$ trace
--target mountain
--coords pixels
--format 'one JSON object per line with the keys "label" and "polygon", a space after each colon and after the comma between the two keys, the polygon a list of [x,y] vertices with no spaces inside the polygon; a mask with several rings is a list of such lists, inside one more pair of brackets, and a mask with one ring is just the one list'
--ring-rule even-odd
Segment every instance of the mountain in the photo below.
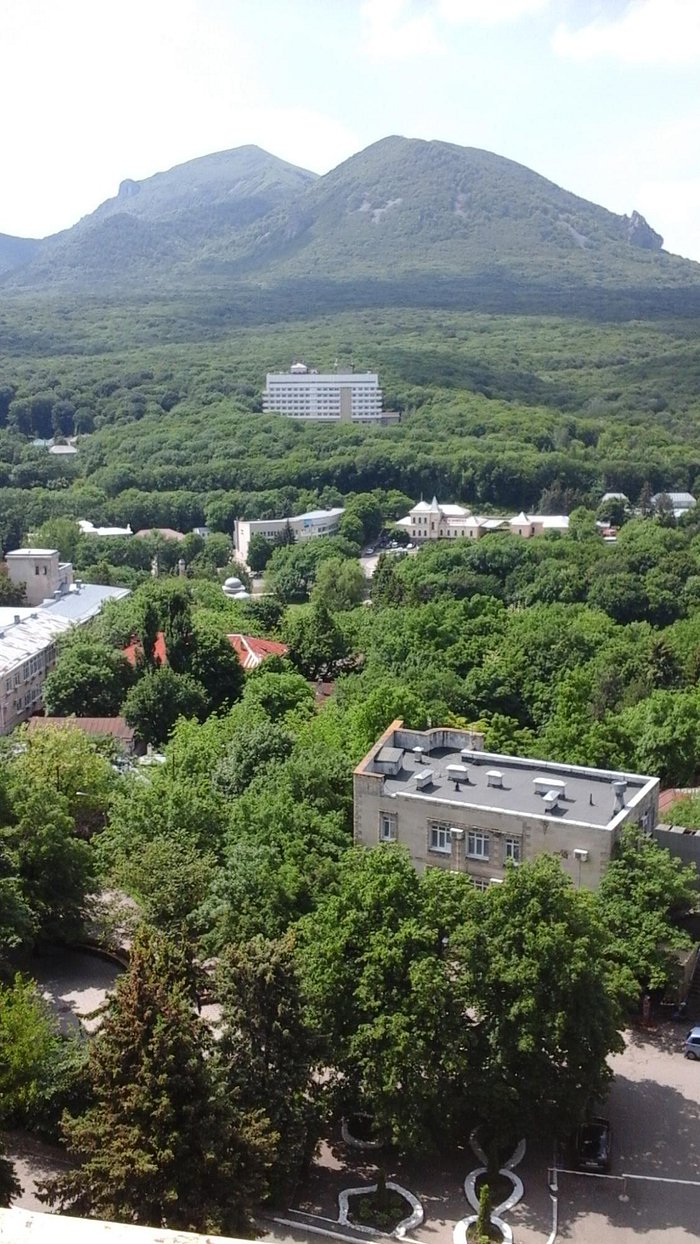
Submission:
{"label": "mountain", "polygon": [[16,271],[13,283],[35,287],[62,281],[87,286],[94,282],[131,280],[188,262],[215,242],[227,247],[238,232],[295,197],[318,175],[290,164],[254,146],[245,146],[192,160],[141,181],[123,180],[117,194],[69,229],[33,244],[25,255],[19,249],[13,266]]}
{"label": "mountain", "polygon": [[9,271],[30,261],[41,244],[39,240],[23,238],[4,234],[0,234],[0,273]]}
{"label": "mountain", "polygon": [[35,288],[70,286],[82,292],[144,294],[156,290],[196,294],[257,318],[371,304],[477,306],[487,310],[575,311],[586,308],[596,314],[683,314],[700,310],[700,265],[664,253],[662,239],[637,212],[620,216],[570,193],[526,167],[483,150],[393,136],[371,145],[321,178],[250,146],[196,160],[141,182],[123,182],[119,194],[69,230],[44,241],[32,261],[4,278],[4,285]]}
{"label": "mountain", "polygon": [[586,267],[600,256],[628,256],[631,250],[661,251],[663,241],[635,211],[631,217],[619,216],[566,191],[522,165],[485,151],[442,142],[388,137],[347,160],[270,217],[260,219],[244,238],[235,239],[231,254],[243,267],[260,273],[273,265],[276,276],[300,275],[324,269],[329,275],[344,273],[374,277],[429,269],[454,275],[479,265],[540,266],[545,261],[579,256]]}

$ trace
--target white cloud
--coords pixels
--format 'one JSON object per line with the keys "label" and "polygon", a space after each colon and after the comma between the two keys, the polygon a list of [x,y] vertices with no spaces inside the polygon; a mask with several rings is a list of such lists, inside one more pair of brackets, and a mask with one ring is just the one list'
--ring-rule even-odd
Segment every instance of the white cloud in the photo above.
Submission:
{"label": "white cloud", "polygon": [[554,51],[563,57],[583,61],[606,57],[633,64],[691,64],[700,60],[700,4],[695,0],[629,0],[625,10],[613,20],[599,19],[576,29],[561,23],[553,34],[552,44]]}
{"label": "white cloud", "polygon": [[364,0],[360,10],[364,36],[364,50],[372,59],[390,60],[404,60],[446,52],[451,26],[490,26],[514,21],[540,12],[549,6],[550,0],[425,0],[420,6],[413,0]]}
{"label": "white cloud", "polygon": [[438,18],[446,23],[454,25],[492,25],[516,21],[524,17],[531,16],[543,11],[548,7],[550,0],[436,0],[435,10]]}
{"label": "white cloud", "polygon": [[364,51],[370,58],[378,60],[405,60],[442,52],[444,48],[437,35],[432,13],[412,14],[409,0],[365,0],[360,11],[363,30]]}

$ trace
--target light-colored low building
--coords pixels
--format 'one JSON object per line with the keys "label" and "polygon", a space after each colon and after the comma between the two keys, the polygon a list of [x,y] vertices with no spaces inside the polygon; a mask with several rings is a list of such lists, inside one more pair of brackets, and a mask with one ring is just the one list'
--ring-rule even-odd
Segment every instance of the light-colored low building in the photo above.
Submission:
{"label": "light-colored low building", "polygon": [[15,585],[25,584],[25,599],[29,606],[35,606],[66,592],[73,580],[72,564],[68,562],[60,562],[58,550],[28,547],[8,552],[5,558],[8,576]]}
{"label": "light-colored low building", "polygon": [[377,373],[352,371],[321,373],[302,362],[294,362],[288,372],[268,373],[262,400],[263,411],[300,419],[327,422],[383,423],[398,422],[399,412],[383,410],[383,396]]}
{"label": "light-colored low building", "polygon": [[81,534],[85,535],[101,537],[110,537],[129,536],[133,535],[132,529],[129,524],[125,527],[113,526],[95,526],[90,520],[80,519],[78,524]]}
{"label": "light-colored low building", "polygon": [[697,503],[696,498],[688,492],[684,491],[675,491],[665,493],[661,492],[654,495],[651,499],[652,504],[656,510],[659,508],[659,503],[665,503],[666,498],[670,503],[675,518],[679,518],[686,513],[696,507]]}
{"label": "light-colored low building", "polygon": [[513,517],[474,514],[470,509],[458,504],[440,504],[434,496],[431,502],[420,501],[396,524],[407,532],[415,543],[441,539],[479,539],[490,532],[507,530],[512,534],[526,538],[543,534],[548,531],[568,531],[569,516],[529,515],[523,512]]}
{"label": "light-colored low building", "polygon": [[234,526],[234,547],[239,557],[246,561],[251,537],[258,534],[273,542],[283,537],[288,528],[296,541],[303,541],[325,535],[335,534],[344,511],[343,506],[328,509],[319,509],[286,518],[253,520],[236,520]]}
{"label": "light-colored low building", "polygon": [[633,822],[650,833],[658,821],[658,778],[483,752],[483,735],[451,727],[413,732],[397,719],[372,747],[354,771],[354,842],[370,847],[385,842],[404,843],[417,870],[434,866],[467,873],[479,889],[502,881],[506,868],[544,853],[555,854],[576,885],[596,889],[624,823]]}
{"label": "light-colored low building", "polygon": [[21,549],[6,555],[9,578],[17,584],[26,583],[28,607],[0,607],[0,734],[6,734],[41,708],[43,700],[43,688],[46,677],[55,664],[57,639],[67,631],[97,615],[106,600],[128,596],[128,589],[73,581],[72,564],[60,562],[57,549]]}

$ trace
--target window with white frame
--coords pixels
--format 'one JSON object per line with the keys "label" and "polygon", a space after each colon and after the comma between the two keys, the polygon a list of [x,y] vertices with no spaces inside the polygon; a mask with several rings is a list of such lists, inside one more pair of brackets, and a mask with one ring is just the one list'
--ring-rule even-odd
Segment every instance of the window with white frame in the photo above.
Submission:
{"label": "window with white frame", "polygon": [[516,837],[506,837],[504,841],[504,861],[510,861],[514,863],[519,863],[521,859],[521,840]]}
{"label": "window with white frame", "polygon": [[428,849],[433,852],[450,853],[452,848],[451,828],[450,824],[438,822],[428,822]]}
{"label": "window with white frame", "polygon": [[379,822],[379,841],[384,842],[396,841],[397,836],[397,818],[396,814],[380,813]]}
{"label": "window with white frame", "polygon": [[475,878],[470,878],[471,882],[475,889],[482,891],[486,891],[489,887],[489,881],[485,879],[481,878]]}
{"label": "window with white frame", "polygon": [[453,849],[453,835],[451,835],[451,826],[445,821],[428,821],[428,850],[444,852],[448,856]]}
{"label": "window with white frame", "polygon": [[488,860],[489,856],[489,836],[487,832],[477,829],[468,831],[467,846],[467,857]]}

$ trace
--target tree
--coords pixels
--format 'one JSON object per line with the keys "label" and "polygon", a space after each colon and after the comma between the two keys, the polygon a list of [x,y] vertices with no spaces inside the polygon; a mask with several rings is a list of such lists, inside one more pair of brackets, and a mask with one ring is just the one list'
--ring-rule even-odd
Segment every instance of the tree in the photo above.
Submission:
{"label": "tree", "polygon": [[51,1075],[53,1062],[57,1061],[60,1039],[33,982],[16,975],[10,984],[0,984],[0,1122],[6,1126],[16,1121],[29,1119]]}
{"label": "tree", "polygon": [[215,788],[221,793],[230,796],[241,794],[250,784],[258,772],[267,766],[286,759],[292,751],[295,737],[276,722],[264,721],[238,732],[229,744],[212,777]]}
{"label": "tree", "polygon": [[210,710],[218,710],[225,706],[231,707],[239,698],[243,689],[245,678],[243,670],[235,652],[226,636],[213,625],[197,621],[194,626],[192,647],[187,671],[204,689],[208,698]]}
{"label": "tree", "polygon": [[418,876],[407,854],[397,847],[350,850],[338,868],[335,890],[323,896],[317,910],[299,922],[299,961],[310,1026],[323,1036],[318,1053],[323,1066],[334,1068],[328,1085],[345,1114],[361,1109],[371,1112],[378,1132],[403,1148],[417,1151],[459,1132],[465,1123],[471,1076],[473,1035],[465,1017],[469,1000],[462,987],[466,977],[455,972],[447,948],[456,929],[465,922],[476,893],[466,875],[442,873],[439,878]]}
{"label": "tree", "polygon": [[259,533],[253,533],[250,538],[247,557],[247,562],[250,569],[254,574],[259,574],[263,573],[272,554],[275,546],[265,537]]}
{"label": "tree", "polygon": [[63,560],[75,562],[82,536],[77,523],[68,518],[57,517],[49,520],[42,524],[32,537],[36,547],[49,548],[56,548]]}
{"label": "tree", "polygon": [[123,714],[128,723],[133,726],[139,738],[147,744],[159,745],[165,742],[179,717],[196,717],[202,719],[207,712],[207,698],[204,688],[188,674],[177,674],[167,666],[146,674],[128,693],[123,705]]}
{"label": "tree", "polygon": [[47,677],[44,689],[46,710],[50,715],[83,717],[90,716],[107,717],[117,715],[127,692],[134,681],[134,672],[130,664],[122,654],[106,645],[81,635],[60,650],[56,667]]}
{"label": "tree", "polygon": [[348,655],[348,648],[342,633],[323,603],[316,603],[303,610],[299,610],[286,621],[285,636],[289,646],[289,658],[304,676],[310,679],[322,677],[333,678]]}
{"label": "tree", "polygon": [[216,1054],[227,1087],[244,1110],[263,1110],[278,1141],[269,1177],[272,1194],[290,1196],[316,1144],[318,1123],[317,1088],[312,1076],[317,1039],[304,1022],[292,935],[275,942],[260,937],[241,945],[228,947],[222,957],[218,975],[218,992],[222,1005],[222,1028]]}
{"label": "tree", "polygon": [[366,579],[358,562],[346,559],[332,558],[321,563],[317,572],[315,584],[311,594],[312,603],[322,604],[331,613],[352,609],[362,601],[365,593]]}
{"label": "tree", "polygon": [[10,796],[14,805],[21,811],[29,791],[53,790],[57,797],[57,806],[62,807],[61,798],[65,800],[66,810],[79,828],[87,830],[102,818],[107,808],[115,783],[115,776],[107,757],[111,754],[112,742],[108,741],[101,750],[100,744],[87,736],[80,728],[67,724],[59,728],[47,726],[30,731],[21,727],[16,738],[22,748],[12,758],[8,772]]}
{"label": "tree", "polygon": [[102,1026],[91,1044],[87,1071],[93,1103],[82,1115],[65,1119],[64,1130],[67,1147],[77,1166],[52,1180],[45,1190],[45,1199],[63,1212],[179,1230],[233,1234],[248,1230],[251,1205],[264,1192],[270,1140],[262,1120],[252,1112],[239,1110],[234,1100],[226,1098],[214,1073],[209,1032],[193,1012],[193,980],[182,951],[160,933],[144,929],[134,939],[128,968],[119,980]]}
{"label": "tree", "polygon": [[185,674],[189,672],[195,644],[191,608],[191,599],[189,593],[178,585],[167,592],[163,606],[164,616],[163,630],[169,667],[176,674]]}
{"label": "tree", "polygon": [[162,931],[191,943],[201,930],[201,923],[198,912],[205,900],[215,875],[215,859],[212,853],[203,853],[188,834],[178,829],[171,829],[169,833],[159,833],[147,841],[139,843],[136,850],[122,852],[118,874],[119,883],[137,898],[145,920]]}
{"label": "tree", "polygon": [[465,975],[470,996],[476,1064],[480,1070],[472,1087],[472,1100],[487,1128],[490,1164],[498,1168],[501,1147],[523,1136],[564,1135],[580,1121],[591,1101],[601,1094],[611,1075],[606,1056],[623,1048],[619,1032],[618,978],[610,963],[608,937],[593,895],[574,888],[554,857],[544,855],[509,870],[503,883],[479,895],[472,918],[459,929],[451,943],[455,971]]}
{"label": "tree", "polygon": [[87,897],[96,883],[94,861],[90,846],[75,836],[73,821],[67,813],[67,800],[49,786],[31,786],[18,807],[16,823],[0,831],[5,844],[14,859],[23,900],[31,916],[32,940],[50,942],[74,940],[82,929]]}
{"label": "tree", "polygon": [[598,895],[602,916],[612,940],[610,954],[626,974],[627,995],[631,999],[644,992],[664,988],[673,982],[677,966],[673,951],[691,946],[690,938],[676,923],[677,917],[695,907],[697,872],[694,865],[685,866],[633,825],[624,826],[612,860],[602,877]]}

